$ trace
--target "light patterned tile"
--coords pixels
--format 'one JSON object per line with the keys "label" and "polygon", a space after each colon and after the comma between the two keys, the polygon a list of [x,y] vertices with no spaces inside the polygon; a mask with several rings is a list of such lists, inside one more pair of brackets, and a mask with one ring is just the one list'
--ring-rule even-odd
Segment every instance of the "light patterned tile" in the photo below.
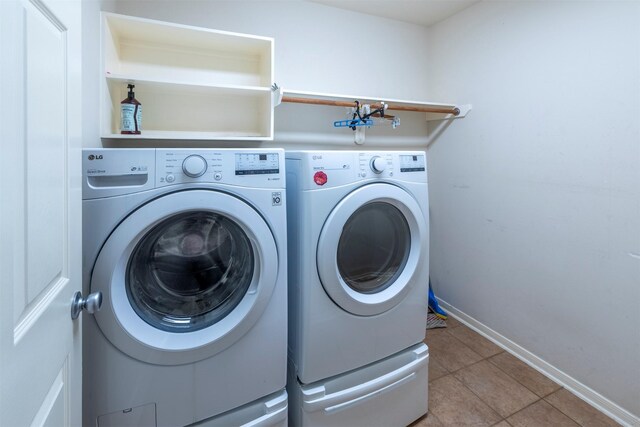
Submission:
{"label": "light patterned tile", "polygon": [[544,398],[546,401],[584,427],[606,427],[619,426],[619,424],[565,389],[562,389]]}
{"label": "light patterned tile", "polygon": [[504,351],[492,342],[464,325],[450,330],[449,333],[461,341],[484,358],[491,357]]}
{"label": "light patterned tile", "polygon": [[502,370],[539,396],[544,397],[561,388],[561,386],[546,377],[537,371],[507,352],[503,352],[487,360]]}
{"label": "light patterned tile", "polygon": [[543,400],[540,400],[506,419],[508,423],[515,427],[578,427],[576,423],[564,414]]}
{"label": "light patterned tile", "polygon": [[425,415],[414,422],[408,427],[445,427],[434,414],[430,411]]}
{"label": "light patterned tile", "polygon": [[445,332],[432,335],[427,337],[427,343],[429,347],[430,357],[437,362],[449,372],[453,372],[459,369],[477,362],[483,359],[483,358],[460,341],[448,333]]}
{"label": "light patterned tile", "polygon": [[483,361],[458,371],[453,375],[499,414],[503,418],[507,417],[531,404],[540,398],[515,380],[487,361]]}
{"label": "light patterned tile", "polygon": [[447,329],[449,328],[436,328],[432,329],[428,329],[426,330],[425,341],[428,345],[429,340],[437,336],[439,336],[443,334],[447,334]]}
{"label": "light patterned tile", "polygon": [[490,426],[500,421],[501,417],[461,383],[451,375],[448,375],[432,382],[430,385],[429,411],[445,426],[473,426],[477,427]]}
{"label": "light patterned tile", "polygon": [[429,361],[428,373],[429,377],[429,382],[433,381],[439,378],[448,374],[449,372],[439,363],[435,359],[431,358]]}

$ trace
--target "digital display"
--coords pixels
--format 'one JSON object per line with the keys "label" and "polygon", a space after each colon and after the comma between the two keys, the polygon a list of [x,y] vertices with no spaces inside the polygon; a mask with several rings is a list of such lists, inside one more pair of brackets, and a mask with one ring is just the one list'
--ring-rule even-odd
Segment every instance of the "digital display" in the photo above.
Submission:
{"label": "digital display", "polygon": [[235,175],[246,175],[269,174],[279,174],[279,157],[278,153],[237,153],[235,156]]}
{"label": "digital display", "polygon": [[426,169],[425,155],[400,155],[400,172],[424,172]]}

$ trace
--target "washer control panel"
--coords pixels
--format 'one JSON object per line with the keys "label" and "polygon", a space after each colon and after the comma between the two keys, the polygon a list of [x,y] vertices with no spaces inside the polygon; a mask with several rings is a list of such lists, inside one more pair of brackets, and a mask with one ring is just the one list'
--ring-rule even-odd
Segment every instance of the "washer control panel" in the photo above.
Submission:
{"label": "washer control panel", "polygon": [[265,150],[261,149],[252,150],[210,149],[195,150],[187,149],[156,149],[156,185],[161,186],[185,183],[219,183],[263,187],[272,186],[280,181],[284,184],[284,172],[282,166],[284,162],[284,151],[280,149]]}
{"label": "washer control panel", "polygon": [[277,153],[235,153],[235,174],[238,175],[273,174],[279,174],[279,158]]}
{"label": "washer control panel", "polygon": [[184,174],[190,177],[195,178],[202,176],[206,171],[208,166],[205,158],[199,155],[189,155],[183,160],[182,167]]}

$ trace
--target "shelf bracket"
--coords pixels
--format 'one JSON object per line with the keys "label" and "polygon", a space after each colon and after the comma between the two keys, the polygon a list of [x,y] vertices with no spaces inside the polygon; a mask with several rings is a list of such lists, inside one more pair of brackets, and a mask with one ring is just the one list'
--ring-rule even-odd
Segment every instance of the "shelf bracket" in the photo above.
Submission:
{"label": "shelf bracket", "polygon": [[274,108],[281,104],[282,103],[283,93],[282,88],[277,85],[277,83],[273,83],[271,87],[272,91],[272,107]]}

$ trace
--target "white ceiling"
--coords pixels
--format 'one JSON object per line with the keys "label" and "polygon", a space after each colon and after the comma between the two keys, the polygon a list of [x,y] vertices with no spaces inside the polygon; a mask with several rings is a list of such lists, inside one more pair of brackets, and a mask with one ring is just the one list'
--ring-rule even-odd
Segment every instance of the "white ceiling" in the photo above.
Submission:
{"label": "white ceiling", "polygon": [[309,0],[313,2],[339,8],[406,22],[421,25],[426,27],[442,20],[481,0]]}

